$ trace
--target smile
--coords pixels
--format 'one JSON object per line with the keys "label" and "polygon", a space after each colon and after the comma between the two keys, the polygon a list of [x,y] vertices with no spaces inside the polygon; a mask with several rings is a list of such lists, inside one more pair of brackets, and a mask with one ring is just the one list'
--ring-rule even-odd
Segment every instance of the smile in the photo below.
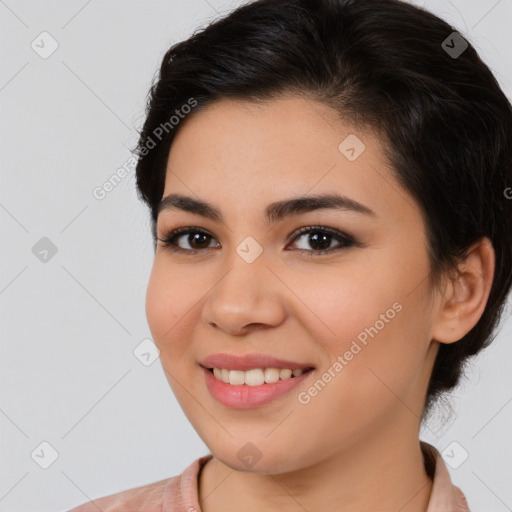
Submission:
{"label": "smile", "polygon": [[[306,380],[310,380],[315,373],[313,367],[304,369],[272,368],[259,368],[247,370],[233,370],[201,367],[205,380],[206,387],[212,397],[219,403],[226,407],[234,409],[246,409],[258,407],[274,402],[279,398],[284,399],[295,388]],[[269,382],[265,380],[267,375]],[[281,379],[281,371],[283,376]],[[229,382],[222,380],[223,378]]]}
{"label": "smile", "polygon": [[213,368],[209,370],[214,374],[215,378],[227,384],[239,386],[241,385],[256,386],[266,384],[271,384],[279,381],[297,377],[311,369],[311,368],[302,369],[274,368],[257,368],[244,371],[242,370],[231,370],[222,368]]}

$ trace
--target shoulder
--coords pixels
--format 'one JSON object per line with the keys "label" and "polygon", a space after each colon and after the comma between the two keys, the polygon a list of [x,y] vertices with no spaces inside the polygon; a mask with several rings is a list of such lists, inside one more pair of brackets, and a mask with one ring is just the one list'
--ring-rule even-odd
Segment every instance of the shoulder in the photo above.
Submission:
{"label": "shoulder", "polygon": [[180,475],[149,484],[125,490],[112,494],[90,500],[66,512],[98,512],[99,509],[103,512],[135,512],[141,510],[145,512],[163,512],[164,508],[165,498],[172,495],[174,487],[179,486]]}
{"label": "shoulder", "polygon": [[118,512],[175,512],[183,510],[200,510],[198,499],[198,475],[206,463],[214,457],[211,453],[192,462],[181,474],[149,484],[129,489],[99,498],[94,498],[66,512],[70,512]]}
{"label": "shoulder", "polygon": [[[471,512],[464,494],[461,489],[452,482],[450,474],[440,452],[432,445],[421,440],[421,447],[424,457],[425,466],[428,476],[432,478],[432,490],[427,512]],[[429,474],[433,471],[433,475]]]}

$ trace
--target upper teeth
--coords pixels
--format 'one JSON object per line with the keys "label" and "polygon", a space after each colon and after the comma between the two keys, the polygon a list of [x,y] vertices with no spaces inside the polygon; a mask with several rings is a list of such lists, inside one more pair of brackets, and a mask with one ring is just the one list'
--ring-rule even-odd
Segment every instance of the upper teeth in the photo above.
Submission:
{"label": "upper teeth", "polygon": [[260,369],[262,368],[248,370],[248,371],[213,368],[214,376],[225,383],[235,385],[241,385],[245,384],[251,386],[255,386],[267,383],[272,383],[276,382],[280,379],[283,380],[291,378],[291,376],[299,376],[303,373],[303,369],[284,369],[272,368]]}

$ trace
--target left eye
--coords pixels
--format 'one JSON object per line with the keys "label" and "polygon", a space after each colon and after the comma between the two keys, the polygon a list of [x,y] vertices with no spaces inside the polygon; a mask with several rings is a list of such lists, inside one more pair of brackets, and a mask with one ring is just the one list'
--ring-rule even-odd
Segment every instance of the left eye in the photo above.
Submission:
{"label": "left eye", "polygon": [[[354,238],[339,231],[329,228],[312,226],[314,227],[301,228],[292,239],[292,243],[302,238],[306,239],[306,243],[314,250],[302,247],[298,248],[299,251],[309,253],[310,256],[329,253],[358,244]],[[214,247],[220,247],[220,243],[211,247],[210,243],[215,239],[208,233],[199,228],[180,228],[169,233],[167,237],[163,239],[158,238],[164,247],[168,248],[173,251],[182,252],[195,253],[202,250]],[[190,248],[183,247],[176,242],[183,238],[189,244]],[[332,240],[338,241],[338,247],[331,247]]]}
{"label": "left eye", "polygon": [[[313,247],[316,250],[311,254],[323,254],[335,251],[345,247],[349,247],[355,245],[355,240],[351,237],[340,232],[329,228],[311,227],[299,231],[293,241],[298,240],[307,236],[306,243]],[[339,245],[333,248],[331,245],[332,240],[338,241]],[[308,248],[298,248],[302,251],[311,252]]]}

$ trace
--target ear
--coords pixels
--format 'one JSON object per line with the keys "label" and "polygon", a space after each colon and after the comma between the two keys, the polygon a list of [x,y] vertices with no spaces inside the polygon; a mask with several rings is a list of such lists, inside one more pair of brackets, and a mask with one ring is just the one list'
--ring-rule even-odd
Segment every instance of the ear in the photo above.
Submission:
{"label": "ear", "polygon": [[495,252],[490,240],[485,237],[476,242],[468,249],[467,256],[458,264],[458,273],[448,278],[447,284],[438,308],[432,335],[434,340],[444,343],[453,343],[465,336],[476,324],[480,318],[486,306],[494,276],[495,262]]}

